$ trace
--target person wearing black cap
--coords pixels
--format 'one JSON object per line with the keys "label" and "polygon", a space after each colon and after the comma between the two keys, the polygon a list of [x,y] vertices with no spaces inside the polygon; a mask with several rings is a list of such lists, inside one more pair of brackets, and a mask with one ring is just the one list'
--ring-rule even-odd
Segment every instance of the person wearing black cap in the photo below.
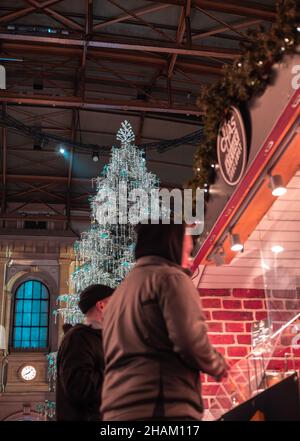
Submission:
{"label": "person wearing black cap", "polygon": [[135,266],[116,290],[106,312],[103,325],[103,343],[105,362],[105,372],[103,388],[101,413],[104,421],[167,420],[200,420],[203,412],[201,393],[200,372],[204,372],[219,380],[225,375],[228,368],[221,354],[216,351],[209,342],[205,321],[198,293],[185,267],[192,249],[192,239],[190,235],[185,234],[185,226],[181,224],[163,224],[141,224],[137,226],[137,239],[135,254],[137,261]]}
{"label": "person wearing black cap", "polygon": [[104,361],[102,343],[102,329],[103,311],[113,292],[112,288],[102,285],[91,285],[80,294],[80,299],[78,305],[83,314],[85,314],[85,320],[84,324],[78,324],[67,331],[64,336],[58,351],[57,360],[56,405],[56,417],[58,421],[87,421],[100,420],[101,391],[103,381]]}

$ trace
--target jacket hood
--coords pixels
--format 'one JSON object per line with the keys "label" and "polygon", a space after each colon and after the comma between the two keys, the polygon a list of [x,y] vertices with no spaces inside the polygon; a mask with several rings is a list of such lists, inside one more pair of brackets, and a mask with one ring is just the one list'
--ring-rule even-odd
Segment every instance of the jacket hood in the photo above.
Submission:
{"label": "jacket hood", "polygon": [[183,243],[185,228],[184,224],[176,224],[172,223],[170,224],[138,224],[136,228],[137,234],[137,239],[135,251],[135,258],[138,259],[145,256],[159,256],[179,265],[181,265],[183,245]]}

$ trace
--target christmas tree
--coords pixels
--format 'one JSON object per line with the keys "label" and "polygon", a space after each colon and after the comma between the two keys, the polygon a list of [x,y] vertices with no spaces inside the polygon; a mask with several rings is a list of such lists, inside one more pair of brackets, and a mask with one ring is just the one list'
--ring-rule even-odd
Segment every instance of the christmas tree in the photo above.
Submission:
{"label": "christmas tree", "polygon": [[[159,185],[158,178],[152,173],[147,171],[146,163],[143,151],[134,144],[135,136],[130,124],[125,120],[121,125],[116,137],[122,143],[120,148],[113,147],[109,163],[104,166],[101,176],[97,180],[97,194],[90,200],[92,221],[90,231],[82,233],[80,240],[76,242],[74,248],[76,260],[76,268],[72,276],[72,283],[74,290],[74,294],[66,294],[58,297],[58,302],[65,302],[66,306],[54,311],[55,315],[62,314],[64,321],[74,324],[82,322],[83,317],[77,305],[80,291],[92,284],[103,284],[114,288],[118,286],[132,267],[134,263],[134,251],[136,238],[133,223],[129,222],[129,212],[135,203],[127,196],[133,191],[141,189],[149,195],[151,190],[158,189]],[[104,219],[103,212],[104,204],[111,217]],[[144,217],[149,217],[149,211],[143,213]]]}

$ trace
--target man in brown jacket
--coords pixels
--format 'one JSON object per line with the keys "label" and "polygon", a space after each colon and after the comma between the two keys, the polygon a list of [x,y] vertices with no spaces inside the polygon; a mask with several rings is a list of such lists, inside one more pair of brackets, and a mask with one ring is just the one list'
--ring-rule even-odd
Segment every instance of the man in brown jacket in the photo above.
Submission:
{"label": "man in brown jacket", "polygon": [[103,327],[103,345],[106,369],[103,387],[101,412],[104,420],[200,420],[204,409],[201,397],[200,370],[218,379],[226,374],[227,366],[223,358],[210,344],[198,293],[186,271],[180,266],[186,258],[187,250],[183,245],[184,241],[189,242],[183,225],[146,224],[137,226],[136,265],[117,289],[106,310]]}

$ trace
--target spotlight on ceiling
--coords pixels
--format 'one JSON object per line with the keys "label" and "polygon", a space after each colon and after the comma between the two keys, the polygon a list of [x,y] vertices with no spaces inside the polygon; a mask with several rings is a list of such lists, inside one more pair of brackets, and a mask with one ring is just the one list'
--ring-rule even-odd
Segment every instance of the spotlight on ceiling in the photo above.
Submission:
{"label": "spotlight on ceiling", "polygon": [[272,190],[272,195],[278,197],[276,196],[281,196],[285,194],[287,191],[287,190],[283,183],[281,175],[273,175],[275,176],[270,176],[270,183],[269,185]]}
{"label": "spotlight on ceiling", "polygon": [[231,246],[231,250],[235,252],[243,251],[244,247],[242,243],[241,242],[239,234],[232,234],[230,237]]}
{"label": "spotlight on ceiling", "polygon": [[98,162],[99,160],[99,153],[97,152],[93,152],[92,155],[92,159],[94,162]]}
{"label": "spotlight on ceiling", "polygon": [[59,148],[59,153],[63,155],[65,153],[65,149],[62,147]]}
{"label": "spotlight on ceiling", "polygon": [[284,251],[284,248],[280,245],[274,245],[273,247],[272,245],[271,251],[276,254],[280,253]]}

